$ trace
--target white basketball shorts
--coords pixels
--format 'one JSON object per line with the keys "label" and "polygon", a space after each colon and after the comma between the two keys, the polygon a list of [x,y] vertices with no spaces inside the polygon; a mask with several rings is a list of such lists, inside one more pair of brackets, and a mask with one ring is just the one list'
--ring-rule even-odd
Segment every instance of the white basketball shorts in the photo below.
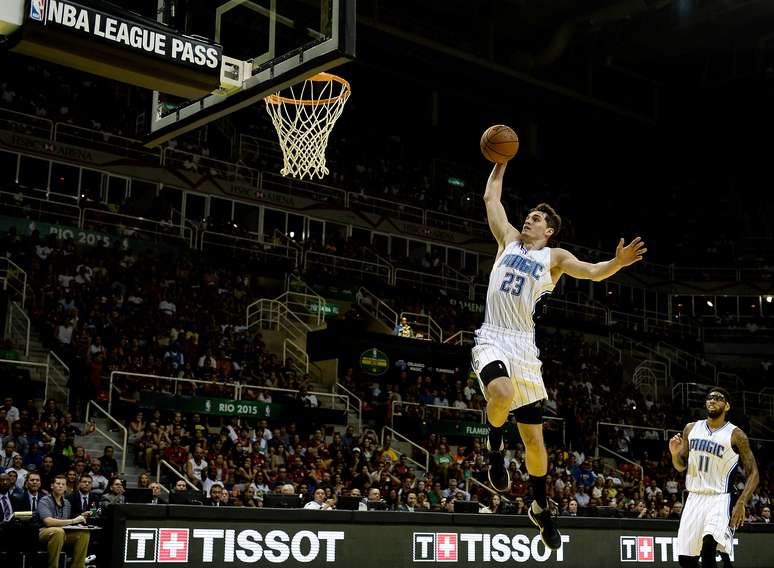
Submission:
{"label": "white basketball shorts", "polygon": [[539,351],[536,346],[534,333],[516,331],[484,324],[480,329],[476,330],[475,345],[472,350],[472,366],[479,379],[480,386],[486,399],[487,391],[479,373],[490,363],[499,360],[505,364],[514,388],[514,397],[510,410],[514,410],[548,397],[542,378],[542,365],[539,359]]}
{"label": "white basketball shorts", "polygon": [[731,495],[727,493],[719,494],[704,494],[690,493],[683,508],[678,531],[678,555],[691,556],[700,556],[704,535],[712,535],[718,545],[718,550],[729,553],[733,544],[734,531],[729,527],[731,508]]}

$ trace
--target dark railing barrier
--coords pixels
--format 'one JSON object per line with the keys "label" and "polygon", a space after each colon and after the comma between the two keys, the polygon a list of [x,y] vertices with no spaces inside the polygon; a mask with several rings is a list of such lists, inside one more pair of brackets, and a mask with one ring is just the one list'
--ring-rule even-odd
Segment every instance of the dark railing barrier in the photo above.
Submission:
{"label": "dark railing barrier", "polygon": [[[617,566],[625,562],[646,562],[651,566],[676,566],[677,521],[646,521],[631,519],[561,518],[563,545],[558,551],[547,550],[526,516],[474,514],[326,511],[200,507],[194,506],[128,505],[117,507],[114,513],[112,568],[175,564],[179,565],[229,567],[284,565],[292,568],[327,566],[342,568],[369,566],[407,567],[429,563],[462,566],[494,565],[507,562],[528,565],[587,567],[599,568]],[[772,566],[771,542],[774,526],[754,525],[737,531],[732,559],[736,568]]]}

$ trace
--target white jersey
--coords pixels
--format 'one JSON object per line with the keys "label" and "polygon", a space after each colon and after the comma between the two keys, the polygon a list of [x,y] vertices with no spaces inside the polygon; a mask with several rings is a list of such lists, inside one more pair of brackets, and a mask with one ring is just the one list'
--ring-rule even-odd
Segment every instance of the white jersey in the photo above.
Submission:
{"label": "white jersey", "polygon": [[731,439],[735,426],[729,422],[714,432],[709,429],[706,419],[695,423],[688,437],[689,451],[686,481],[686,488],[690,493],[705,494],[719,494],[730,493],[733,474],[739,461],[739,456],[732,447]]}
{"label": "white jersey", "polygon": [[534,332],[534,314],[536,305],[540,298],[554,289],[554,284],[551,277],[551,249],[547,247],[537,250],[528,250],[517,240],[508,244],[500,257],[495,261],[490,274],[486,300],[485,325],[516,331]]}

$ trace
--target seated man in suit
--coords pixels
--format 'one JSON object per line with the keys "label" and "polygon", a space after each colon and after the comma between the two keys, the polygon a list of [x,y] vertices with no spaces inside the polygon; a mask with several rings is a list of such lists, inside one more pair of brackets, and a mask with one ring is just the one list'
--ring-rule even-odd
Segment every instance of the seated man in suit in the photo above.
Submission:
{"label": "seated man in suit", "polygon": [[41,499],[33,516],[34,520],[40,523],[39,536],[39,541],[47,544],[48,552],[48,568],[58,568],[59,562],[59,556],[65,544],[73,545],[73,559],[70,565],[73,568],[85,568],[85,561],[89,538],[89,531],[78,531],[66,532],[63,527],[87,523],[88,513],[84,513],[75,517],[71,516],[71,506],[69,501],[65,499],[66,479],[65,475],[57,475],[52,485],[52,494]]}
{"label": "seated man in suit", "polygon": [[215,482],[210,489],[210,497],[205,500],[205,505],[219,507],[223,506],[222,499],[222,494],[224,491],[224,487],[219,482]]}
{"label": "seated man in suit", "polygon": [[92,479],[90,475],[85,474],[80,477],[78,490],[73,492],[68,499],[70,501],[72,514],[76,516],[89,511],[97,506],[98,500],[97,496],[91,492],[92,486]]}
{"label": "seated man in suit", "polygon": [[44,494],[41,490],[41,478],[39,473],[33,471],[28,474],[25,484],[25,491],[20,495],[16,496],[12,499],[13,511],[29,511],[34,512],[37,508],[37,506]]}
{"label": "seated man in suit", "polygon": [[[28,475],[25,484],[25,491],[20,495],[15,495],[11,500],[14,512],[35,512],[42,497],[44,497],[44,493],[40,490],[41,486],[41,478],[38,472],[32,470]],[[17,525],[13,536],[19,549],[32,551],[37,549],[39,524],[32,519],[26,519]]]}
{"label": "seated man in suit", "polygon": [[168,500],[166,496],[163,495],[161,486],[158,482],[154,482],[149,485],[152,491],[152,495],[151,504],[167,504]]}
{"label": "seated man in suit", "polygon": [[199,499],[199,493],[190,491],[186,482],[186,481],[179,479],[175,484],[175,488],[171,493],[169,499],[170,504],[185,505],[199,505],[203,504]]}

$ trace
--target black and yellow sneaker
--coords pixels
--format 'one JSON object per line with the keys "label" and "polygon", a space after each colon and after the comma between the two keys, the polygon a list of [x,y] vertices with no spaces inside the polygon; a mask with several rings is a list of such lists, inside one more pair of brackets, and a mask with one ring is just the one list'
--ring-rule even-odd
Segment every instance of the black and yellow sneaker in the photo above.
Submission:
{"label": "black and yellow sneaker", "polygon": [[504,444],[501,440],[497,450],[492,451],[489,438],[487,440],[487,447],[489,450],[489,463],[488,476],[489,482],[493,489],[500,492],[505,492],[509,490],[510,486],[510,475],[505,465],[503,453],[504,449]]}
{"label": "black and yellow sneaker", "polygon": [[548,508],[544,509],[541,513],[535,513],[531,505],[528,510],[528,516],[532,523],[539,529],[541,538],[545,546],[551,550],[555,550],[561,547],[561,535],[557,528],[555,519],[558,515],[558,509],[557,504],[549,499],[548,502]]}

